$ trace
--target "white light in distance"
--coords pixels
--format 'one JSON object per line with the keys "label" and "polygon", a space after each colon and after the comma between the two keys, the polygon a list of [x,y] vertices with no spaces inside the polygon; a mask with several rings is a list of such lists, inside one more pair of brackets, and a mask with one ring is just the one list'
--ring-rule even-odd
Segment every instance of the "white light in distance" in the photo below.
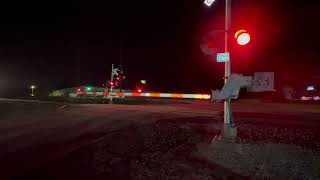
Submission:
{"label": "white light in distance", "polygon": [[307,89],[307,91],[314,91],[315,89],[315,87],[313,86],[308,86]]}

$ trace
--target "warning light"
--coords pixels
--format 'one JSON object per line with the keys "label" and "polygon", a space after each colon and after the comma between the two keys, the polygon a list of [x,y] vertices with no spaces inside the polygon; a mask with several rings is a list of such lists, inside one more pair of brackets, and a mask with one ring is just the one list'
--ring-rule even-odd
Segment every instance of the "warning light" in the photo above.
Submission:
{"label": "warning light", "polygon": [[236,39],[238,44],[242,46],[248,44],[250,42],[251,38],[249,33],[245,30],[238,30],[235,34],[235,39]]}
{"label": "warning light", "polygon": [[139,94],[140,93],[142,92],[142,89],[139,89],[137,90]]}

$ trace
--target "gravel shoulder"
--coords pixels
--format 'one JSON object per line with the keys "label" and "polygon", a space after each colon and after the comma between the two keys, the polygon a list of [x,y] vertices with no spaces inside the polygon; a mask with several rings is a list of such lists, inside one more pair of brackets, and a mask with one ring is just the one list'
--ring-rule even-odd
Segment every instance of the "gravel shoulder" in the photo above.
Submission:
{"label": "gravel shoulder", "polygon": [[[314,140],[308,136],[315,136],[312,131],[308,131],[311,135],[306,134],[302,131],[295,135],[291,133],[301,131],[281,130],[276,130],[272,133],[264,130],[252,131],[256,128],[256,124],[239,124],[239,136],[242,137],[242,148],[243,152],[241,154],[213,148],[211,142],[214,136],[219,134],[219,126],[221,122],[212,122],[210,118],[186,118],[183,121],[175,119],[161,120],[155,123],[129,127],[107,135],[102,140],[95,144],[79,150],[66,157],[51,163],[41,168],[17,178],[20,179],[30,178],[35,179],[73,179],[77,178],[84,179],[124,179],[141,180],[156,179],[163,180],[170,179],[197,180],[226,179],[320,179],[320,154]],[[303,138],[310,139],[308,147],[293,139],[298,137]],[[197,119],[198,125],[192,119]]]}

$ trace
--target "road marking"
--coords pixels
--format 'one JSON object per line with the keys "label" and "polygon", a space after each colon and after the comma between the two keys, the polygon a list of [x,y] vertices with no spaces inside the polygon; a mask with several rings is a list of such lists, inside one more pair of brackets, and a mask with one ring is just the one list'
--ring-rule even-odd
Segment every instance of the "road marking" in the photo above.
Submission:
{"label": "road marking", "polygon": [[63,102],[47,101],[35,100],[19,99],[12,99],[4,98],[0,98],[0,101],[15,102],[26,102],[37,103],[41,103],[56,104],[66,104]]}

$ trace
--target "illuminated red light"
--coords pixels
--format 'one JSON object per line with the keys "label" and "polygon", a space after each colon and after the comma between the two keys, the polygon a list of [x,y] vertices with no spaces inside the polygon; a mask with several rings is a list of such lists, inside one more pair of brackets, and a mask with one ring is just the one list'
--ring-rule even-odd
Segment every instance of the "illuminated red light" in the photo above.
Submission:
{"label": "illuminated red light", "polygon": [[143,91],[140,89],[137,90],[139,94],[140,93]]}
{"label": "illuminated red light", "polygon": [[245,30],[240,30],[235,33],[235,37],[237,41],[238,44],[242,46],[248,44],[250,42],[251,38],[249,33]]}

